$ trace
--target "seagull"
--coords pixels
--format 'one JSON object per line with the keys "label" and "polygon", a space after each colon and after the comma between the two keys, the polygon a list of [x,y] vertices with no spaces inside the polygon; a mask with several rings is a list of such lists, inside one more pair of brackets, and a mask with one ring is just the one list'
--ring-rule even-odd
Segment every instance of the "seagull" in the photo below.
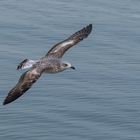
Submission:
{"label": "seagull", "polygon": [[85,38],[87,38],[90,33],[91,33],[92,29],[92,24],[90,24],[76,32],[72,35],[63,41],[58,43],[51,48],[46,55],[41,58],[37,60],[33,60],[27,59],[23,60],[17,67],[17,70],[24,69],[29,69],[24,73],[22,74],[17,83],[9,92],[4,101],[3,104],[4,105],[8,104],[14,101],[21,96],[28,90],[29,90],[34,83],[38,80],[43,73],[56,73],[61,72],[67,69],[75,69],[75,67],[70,63],[62,60],[62,56],[64,55],[66,51],[81,41]]}

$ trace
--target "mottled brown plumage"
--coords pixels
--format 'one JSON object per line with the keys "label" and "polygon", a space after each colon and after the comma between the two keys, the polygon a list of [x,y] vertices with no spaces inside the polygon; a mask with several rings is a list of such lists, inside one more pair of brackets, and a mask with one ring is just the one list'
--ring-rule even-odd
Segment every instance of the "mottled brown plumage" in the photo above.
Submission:
{"label": "mottled brown plumage", "polygon": [[50,49],[46,55],[46,56],[50,57],[50,56],[54,57],[61,58],[68,49],[75,45],[82,40],[88,36],[92,30],[92,24],[89,24],[89,25],[85,27],[79,31],[75,33],[65,40],[55,45]]}
{"label": "mottled brown plumage", "polygon": [[26,72],[23,74],[22,75],[19,80],[15,87],[9,91],[8,95],[5,99],[3,103],[3,105],[7,104],[15,100],[25,93],[28,89],[30,89],[34,82],[35,83],[41,75],[41,73],[39,73],[35,70],[37,69],[33,69],[31,70],[30,70]]}
{"label": "mottled brown plumage", "polygon": [[82,40],[88,36],[92,30],[92,24],[89,24],[89,25],[85,27],[79,31],[75,33],[67,39],[57,44],[49,50],[45,57],[43,57],[40,59],[35,61],[26,59],[19,64],[17,68],[18,69],[31,68],[23,74],[22,75],[19,80],[15,87],[10,90],[8,94],[3,103],[3,105],[5,105],[12,102],[18,98],[22,95],[29,89],[30,89],[32,85],[36,82],[43,72],[44,73],[55,73],[63,71],[69,68],[75,69],[70,63],[61,61],[61,59],[65,52],[70,48],[75,45]]}

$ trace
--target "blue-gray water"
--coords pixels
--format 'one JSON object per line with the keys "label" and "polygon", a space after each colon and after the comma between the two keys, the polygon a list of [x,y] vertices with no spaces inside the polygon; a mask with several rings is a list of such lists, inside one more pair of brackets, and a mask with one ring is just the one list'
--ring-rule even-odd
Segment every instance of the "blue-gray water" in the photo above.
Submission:
{"label": "blue-gray water", "polygon": [[[75,0],[71,1],[59,0],[25,0],[21,1],[17,0],[1,0],[0,3],[0,103],[0,140],[16,140],[14,139],[27,140],[140,140],[140,0],[134,0]],[[36,59],[42,56],[56,43],[62,40],[89,23],[93,23],[93,30],[90,36],[68,52],[65,56],[64,59],[70,62],[76,67],[76,71],[69,70],[53,75],[45,75],[39,79],[31,89],[20,98],[14,102],[6,106],[2,106],[3,101],[8,92],[16,83],[23,71],[16,71],[17,64],[26,58]]]}

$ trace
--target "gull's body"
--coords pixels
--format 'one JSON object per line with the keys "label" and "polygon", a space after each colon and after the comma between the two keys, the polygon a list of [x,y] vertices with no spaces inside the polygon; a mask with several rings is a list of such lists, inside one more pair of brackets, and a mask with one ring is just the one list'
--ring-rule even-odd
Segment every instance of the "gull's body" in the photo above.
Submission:
{"label": "gull's body", "polygon": [[3,105],[7,104],[14,101],[15,100],[25,93],[32,85],[32,84],[36,82],[39,77],[44,73],[57,73],[65,70],[69,68],[75,69],[70,63],[66,62],[61,59],[65,52],[70,48],[75,45],[82,40],[88,36],[92,30],[92,24],[89,24],[89,25],[85,27],[79,31],[75,33],[71,36],[65,40],[55,45],[50,49],[46,55],[38,60],[32,60],[26,59],[19,64],[17,68],[18,69],[25,69],[29,68],[29,70],[24,73],[23,73],[15,87],[10,90],[8,94],[3,103]]}

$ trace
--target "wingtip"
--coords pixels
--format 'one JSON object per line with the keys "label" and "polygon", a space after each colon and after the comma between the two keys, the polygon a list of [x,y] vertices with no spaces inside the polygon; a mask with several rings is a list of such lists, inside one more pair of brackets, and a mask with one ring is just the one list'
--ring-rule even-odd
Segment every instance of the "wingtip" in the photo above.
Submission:
{"label": "wingtip", "polygon": [[5,105],[9,104],[10,102],[11,104],[11,101],[7,99],[9,98],[6,97],[2,104]]}
{"label": "wingtip", "polygon": [[92,24],[87,25],[92,28]]}
{"label": "wingtip", "polygon": [[92,29],[92,24],[90,24],[87,26],[91,33]]}
{"label": "wingtip", "polygon": [[4,99],[3,104],[4,105],[6,105],[14,101],[15,100],[17,99],[15,98],[14,98],[9,95]]}
{"label": "wingtip", "polygon": [[89,24],[80,31],[83,31],[85,34],[85,38],[88,37],[89,33],[90,34],[92,30],[92,24]]}
{"label": "wingtip", "polygon": [[9,103],[8,102],[7,103],[5,99],[4,102],[1,104],[5,105]]}

